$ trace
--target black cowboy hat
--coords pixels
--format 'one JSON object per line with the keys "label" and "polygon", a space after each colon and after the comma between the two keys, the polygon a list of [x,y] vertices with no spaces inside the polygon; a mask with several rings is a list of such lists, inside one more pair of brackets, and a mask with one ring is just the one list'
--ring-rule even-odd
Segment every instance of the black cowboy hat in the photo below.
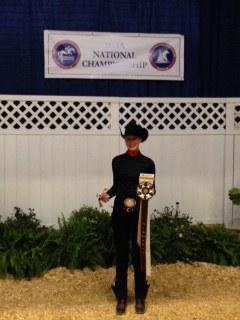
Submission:
{"label": "black cowboy hat", "polygon": [[144,128],[139,125],[137,125],[135,120],[131,120],[126,126],[125,128],[125,132],[123,135],[121,131],[121,135],[124,139],[126,135],[127,136],[136,136],[141,138],[143,143],[145,141],[146,141],[148,137],[148,130]]}

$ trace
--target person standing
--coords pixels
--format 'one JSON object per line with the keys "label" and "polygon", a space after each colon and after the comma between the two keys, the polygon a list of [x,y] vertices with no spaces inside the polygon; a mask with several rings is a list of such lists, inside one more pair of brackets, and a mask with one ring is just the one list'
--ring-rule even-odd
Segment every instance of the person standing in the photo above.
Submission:
{"label": "person standing", "polygon": [[116,271],[115,284],[111,286],[117,299],[116,314],[120,315],[125,313],[127,305],[127,275],[129,262],[130,247],[134,271],[135,297],[135,310],[137,314],[141,314],[145,312],[145,301],[149,286],[146,280],[146,272],[141,271],[141,265],[140,248],[137,242],[139,211],[140,200],[137,194],[137,187],[139,183],[139,179],[140,173],[155,174],[155,165],[152,159],[148,158],[140,152],[139,145],[147,140],[148,136],[148,130],[136,124],[134,119],[125,127],[125,133],[120,135],[124,138],[127,149],[126,152],[113,158],[112,162],[113,180],[113,185],[109,190],[100,194],[99,200],[106,203],[111,198],[115,196],[113,210],[111,218],[116,248]]}

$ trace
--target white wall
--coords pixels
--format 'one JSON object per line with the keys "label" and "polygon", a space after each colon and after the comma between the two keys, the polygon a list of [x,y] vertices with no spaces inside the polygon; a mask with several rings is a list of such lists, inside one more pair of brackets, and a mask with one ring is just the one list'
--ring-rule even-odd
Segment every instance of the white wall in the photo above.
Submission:
{"label": "white wall", "polygon": [[[157,168],[157,183],[158,191],[157,198],[154,204],[159,208],[169,205],[175,205],[176,201],[180,202],[180,210],[189,214],[197,221],[201,221],[205,223],[218,223],[223,221],[223,208],[224,178],[224,136],[206,136],[192,135],[178,136],[173,135],[171,136],[162,136],[152,138],[153,152],[149,151],[155,160]],[[214,161],[217,157],[218,161]]]}
{"label": "white wall", "polygon": [[[60,130],[51,131],[47,129],[40,131],[35,128],[28,130],[23,127],[15,131],[7,120],[8,128],[0,130],[0,214],[4,219],[12,213],[15,205],[26,211],[30,208],[34,209],[39,219],[46,225],[57,225],[57,219],[63,213],[67,218],[73,210],[78,210],[82,205],[94,206],[98,205],[96,194],[112,184],[111,160],[116,155],[125,151],[124,141],[119,134],[118,123],[122,116],[118,114],[120,108],[123,103],[123,99],[119,102],[110,98],[92,98],[91,101],[109,101],[110,123],[102,130],[98,131],[94,128],[89,130],[69,130],[65,132]],[[240,226],[240,212],[239,207],[233,207],[227,195],[227,191],[233,186],[240,187],[240,130],[235,120],[235,127],[229,125],[234,123],[227,114],[226,121],[227,128],[221,127],[215,131],[210,128],[204,131],[200,128],[193,130],[171,130],[167,128],[160,130],[156,127],[149,131],[150,135],[148,140],[141,145],[141,151],[152,158],[156,165],[156,181],[157,193],[150,202],[150,211],[156,209],[160,210],[167,206],[175,206],[176,201],[180,202],[180,211],[190,215],[194,221],[200,221],[206,223],[223,223],[234,228]],[[1,96],[1,100],[15,101],[39,100],[39,97],[17,97]],[[54,100],[73,100],[73,97],[46,97],[45,101]],[[237,118],[232,111],[240,99],[235,99],[229,108],[229,114]],[[125,99],[132,104],[140,101],[145,105],[146,99]],[[161,99],[166,105],[174,102],[178,103],[179,99]],[[2,117],[5,106],[0,104],[1,118],[0,124],[6,121],[6,117]],[[105,207],[110,213],[113,200]],[[200,99],[191,99],[191,102],[203,104]],[[142,110],[141,115],[145,116],[146,111]],[[158,103],[157,99],[152,99],[153,103]],[[181,99],[189,103],[189,99]],[[212,104],[211,99],[205,100]],[[220,100],[219,104],[227,102]],[[133,111],[132,117],[137,117]],[[154,121],[148,119],[148,124]]]}

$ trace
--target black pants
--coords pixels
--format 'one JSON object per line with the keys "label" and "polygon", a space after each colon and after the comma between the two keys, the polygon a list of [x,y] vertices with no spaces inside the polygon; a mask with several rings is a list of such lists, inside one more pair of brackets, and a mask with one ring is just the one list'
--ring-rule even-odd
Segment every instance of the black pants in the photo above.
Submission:
{"label": "black pants", "polygon": [[117,212],[115,211],[112,217],[112,223],[114,234],[116,249],[116,279],[115,285],[113,289],[117,298],[118,299],[127,298],[127,276],[129,263],[130,243],[132,251],[131,253],[134,270],[135,294],[135,298],[145,299],[146,297],[148,286],[146,282],[146,273],[141,271],[140,258],[140,248],[137,243],[138,215],[138,210],[131,212],[127,212],[123,209],[119,209]]}

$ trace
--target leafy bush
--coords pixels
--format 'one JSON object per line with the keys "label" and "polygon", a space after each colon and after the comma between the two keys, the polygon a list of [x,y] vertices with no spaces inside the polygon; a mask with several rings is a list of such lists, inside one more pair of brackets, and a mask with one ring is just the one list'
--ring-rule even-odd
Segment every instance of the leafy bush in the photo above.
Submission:
{"label": "leafy bush", "polygon": [[240,205],[240,189],[236,188],[233,188],[229,190],[228,195],[230,200],[232,200],[232,203],[235,205]]}
{"label": "leafy bush", "polygon": [[[107,211],[85,206],[73,212],[67,220],[64,216],[58,219],[58,228],[41,226],[41,221],[37,219],[34,210],[30,209],[28,213],[24,213],[20,208],[14,208],[15,213],[4,222],[0,221],[0,278],[7,273],[11,274],[16,278],[23,278],[30,279],[36,276],[40,276],[48,270],[59,266],[74,269],[78,268],[82,269],[86,267],[93,269],[100,267],[108,268],[114,265],[115,249],[110,215]],[[155,210],[151,217],[151,255],[153,264],[164,263],[173,263],[177,261],[191,262],[201,261],[223,265],[240,266],[240,240],[238,235],[221,226],[208,227],[200,223],[193,225],[191,216],[181,213],[177,202],[176,207],[167,207],[161,211]]]}
{"label": "leafy bush", "polygon": [[73,211],[69,219],[69,222],[73,223],[80,221],[86,221],[87,224],[91,226],[93,232],[99,236],[99,245],[102,244],[98,249],[102,256],[102,262],[101,266],[107,268],[112,266],[115,262],[115,247],[113,239],[113,232],[111,224],[111,215],[107,211],[103,209],[99,210],[96,208],[84,206],[77,211]]}
{"label": "leafy bush", "polygon": [[164,263],[173,263],[177,261],[190,261],[194,253],[193,241],[192,218],[190,218],[188,214],[180,214],[179,203],[176,203],[176,207],[165,207],[162,213],[161,211],[155,210],[152,216],[151,223],[151,244],[152,262],[153,264]]}
{"label": "leafy bush", "polygon": [[25,278],[30,279],[34,276],[39,276],[43,274],[43,272],[51,266],[49,262],[50,256],[46,256],[46,250],[49,245],[53,230],[50,228],[41,227],[41,222],[37,219],[33,209],[29,209],[29,213],[24,213],[19,207],[14,207],[15,212],[12,217],[7,218],[6,222],[1,223],[0,246],[0,276],[2,276],[6,273],[10,273],[16,278]]}
{"label": "leafy bush", "polygon": [[85,266],[93,269],[97,266],[106,267],[112,266],[113,257],[114,255],[113,238],[110,223],[110,218],[109,213],[103,210],[100,212],[99,210],[86,206],[77,211],[73,212],[68,220],[63,217],[58,220],[59,226],[59,230],[62,240],[61,264],[71,269],[78,268],[83,269]]}
{"label": "leafy bush", "polygon": [[177,261],[190,262],[205,262],[223,265],[240,266],[240,241],[238,235],[228,230],[223,226],[217,226],[209,227],[201,223],[193,225],[191,216],[190,218],[188,214],[180,214],[179,203],[177,203],[175,208],[173,207],[167,207],[161,212],[155,210],[151,223],[151,244],[152,262],[153,264],[162,263],[173,263]]}
{"label": "leafy bush", "polygon": [[201,223],[194,227],[194,232],[195,242],[198,246],[195,258],[195,260],[200,261],[208,262],[220,265],[227,265],[238,266],[240,263],[240,243],[238,235],[236,233],[228,231],[224,226],[218,225],[220,226],[206,227]]}

